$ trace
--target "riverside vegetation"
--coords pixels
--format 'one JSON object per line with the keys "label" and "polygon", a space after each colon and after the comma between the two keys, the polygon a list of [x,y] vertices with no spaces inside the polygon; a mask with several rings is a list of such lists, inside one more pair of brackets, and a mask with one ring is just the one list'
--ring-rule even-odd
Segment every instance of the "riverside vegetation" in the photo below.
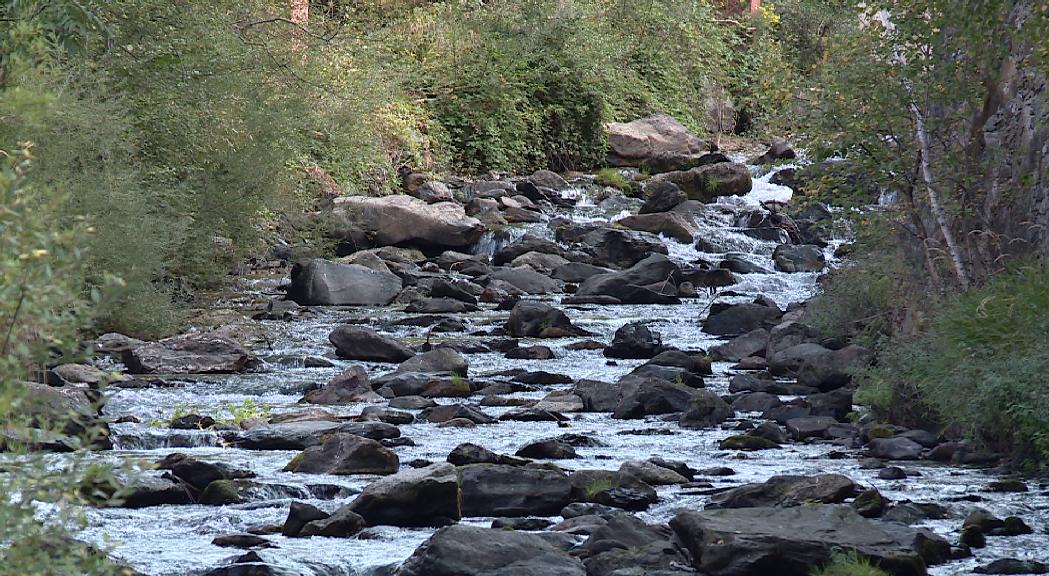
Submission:
{"label": "riverside vegetation", "polygon": [[[163,568],[164,573],[236,574],[239,563],[280,575],[306,569],[293,536],[349,537],[381,527],[439,526],[464,517],[496,517],[493,527],[546,528],[516,516],[564,517],[550,532],[495,535],[462,524],[438,531],[402,565],[419,539],[384,569],[396,575],[491,572],[454,549],[458,538],[513,551],[523,573],[610,574],[623,567],[677,574],[758,574],[769,561],[796,575],[918,574],[1007,535],[1020,545],[993,543],[990,570],[1044,570],[1032,555],[1046,540],[1017,518],[967,510],[962,528],[882,528],[882,519],[931,522],[963,512],[908,504],[908,489],[826,475],[758,477],[737,487],[689,467],[715,453],[784,448],[833,467],[820,445],[922,467],[927,460],[1040,476],[1049,457],[1049,298],[1048,9],[1039,2],[783,0],[750,13],[732,2],[573,0],[450,2],[0,0],[0,415],[4,422],[0,496],[0,574],[136,574],[147,561],[136,540],[110,543],[94,536],[121,523],[105,511],[146,506],[221,505],[240,531],[214,542],[262,551],[275,529],[295,566],[283,566],[280,555]],[[441,429],[509,425],[595,426],[610,437],[575,433],[530,443],[512,457],[466,443],[445,447]],[[300,449],[286,472],[390,475],[373,483],[296,484],[245,461],[244,452]],[[747,515],[754,507],[765,515],[749,546],[765,555],[750,562],[731,546],[718,561],[712,537],[757,523]],[[251,378],[287,369],[310,386],[271,406],[256,398],[294,385]],[[835,542],[796,542],[776,524],[826,528]],[[335,355],[280,325],[325,327]],[[256,324],[214,312],[264,297]],[[660,458],[644,459],[631,439],[664,432]],[[252,515],[251,503],[286,506],[295,499],[287,519]],[[884,531],[891,544],[875,549],[848,537]],[[122,456],[134,447],[167,453],[156,464]],[[580,454],[589,463],[614,461],[620,470],[570,469]],[[1028,486],[1012,477],[989,484],[996,494]],[[763,545],[784,540],[797,555],[785,560]],[[287,300],[272,298],[274,276],[286,276]],[[340,557],[323,569],[376,568]],[[204,456],[221,443],[234,458],[215,463]],[[621,512],[650,508],[663,526]],[[663,329],[618,321],[618,309]],[[765,155],[740,162],[761,141],[772,143]],[[682,430],[710,445],[698,454]],[[179,399],[164,410],[147,395]],[[365,317],[331,305],[368,306]],[[618,428],[639,418],[648,430]],[[693,509],[670,513],[675,498]]]}

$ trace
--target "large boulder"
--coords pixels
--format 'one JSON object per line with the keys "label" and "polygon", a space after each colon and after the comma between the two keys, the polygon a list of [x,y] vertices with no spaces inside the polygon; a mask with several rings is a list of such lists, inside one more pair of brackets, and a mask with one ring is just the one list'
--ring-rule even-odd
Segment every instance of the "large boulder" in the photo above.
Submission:
{"label": "large boulder", "polygon": [[506,517],[555,515],[571,501],[571,484],[568,477],[561,472],[542,467],[489,464],[472,464],[460,468],[459,473],[461,492],[461,511],[463,516],[472,517],[502,516]]}
{"label": "large boulder", "polygon": [[703,330],[710,334],[726,336],[733,336],[747,333],[756,330],[774,322],[782,316],[782,312],[776,307],[755,303],[743,303],[732,305],[722,306],[716,305],[711,307],[709,314],[703,322]]}
{"label": "large boulder", "polygon": [[439,347],[425,353],[410,358],[399,365],[396,371],[398,373],[421,373],[425,374],[442,373],[448,373],[466,376],[468,372],[468,362],[458,351],[448,347]]}
{"label": "large boulder", "polygon": [[364,402],[377,402],[382,400],[381,396],[374,392],[370,384],[367,372],[362,366],[355,365],[349,367],[324,386],[307,391],[300,401],[306,403],[328,405],[343,405]]}
{"label": "large boulder", "polygon": [[928,531],[912,529],[902,525],[863,518],[849,506],[813,505],[788,508],[752,508],[680,512],[669,524],[679,540],[691,553],[694,568],[709,576],[766,576],[772,571],[779,576],[808,576],[815,569],[829,562],[836,553],[853,552],[896,576],[926,576],[926,565],[943,562],[949,557],[950,549],[948,542]]}
{"label": "large boulder", "polygon": [[645,201],[639,211],[640,214],[646,214],[668,212],[688,200],[687,196],[677,185],[666,181],[658,180],[645,185],[644,191],[646,196]]}
{"label": "large boulder", "polygon": [[357,264],[342,264],[321,259],[312,259],[297,263],[291,269],[291,284],[287,293],[288,298],[301,305],[368,306],[376,306],[389,304],[403,288],[401,278],[392,273],[374,270]]}
{"label": "large boulder", "polygon": [[647,159],[661,155],[698,155],[709,150],[710,145],[693,134],[684,126],[672,117],[660,114],[625,123],[610,123],[605,126],[609,147],[609,163],[616,166],[639,166]]}
{"label": "large boulder", "polygon": [[660,334],[653,332],[642,322],[632,322],[621,327],[616,331],[610,344],[604,348],[603,355],[610,358],[637,359],[650,359],[664,350]]}
{"label": "large boulder", "polygon": [[289,462],[284,471],[303,473],[343,475],[360,474],[392,474],[398,471],[400,464],[398,456],[393,451],[374,440],[343,433],[336,433],[326,437],[322,445],[307,448]]}
{"label": "large boulder", "polygon": [[618,304],[672,304],[681,302],[677,297],[665,295],[661,289],[665,286],[675,286],[682,274],[680,267],[663,254],[652,254],[623,271],[595,275],[588,278],[579,286],[574,299],[579,302],[588,299],[599,300],[603,303]]}
{"label": "large boulder", "polygon": [[776,507],[787,507],[798,506],[808,503],[837,504],[861,492],[859,486],[847,477],[839,474],[821,474],[812,476],[783,475],[772,477],[764,483],[747,484],[715,495],[707,505],[707,509],[728,508]]}
{"label": "large boulder", "polygon": [[838,350],[828,351],[807,357],[800,365],[798,369],[798,384],[819,388],[822,392],[836,389],[846,385],[851,381],[853,371],[869,366],[874,359],[873,353],[868,349],[858,345],[850,345]]}
{"label": "large boulder", "polygon": [[777,247],[773,253],[773,260],[777,270],[790,273],[799,272],[820,272],[826,267],[826,259],[822,248],[814,245],[794,245],[784,244]]}
{"label": "large boulder", "polygon": [[352,325],[339,325],[329,335],[329,340],[336,350],[336,354],[341,358],[366,361],[398,363],[405,361],[415,355],[413,351],[393,338],[379,334],[374,330],[368,327]]}
{"label": "large boulder", "polygon": [[583,335],[587,333],[574,326],[566,314],[562,311],[548,304],[531,301],[521,301],[514,305],[506,324],[506,328],[510,335],[516,338],[535,337],[544,337],[544,331],[546,336],[561,337],[569,335]]}
{"label": "large boulder", "polygon": [[579,560],[570,556],[541,536],[524,532],[457,525],[440,529],[426,541],[394,572],[392,576],[586,576],[587,572]]}
{"label": "large boulder", "polygon": [[662,240],[655,234],[607,226],[570,224],[558,227],[555,231],[558,241],[578,243],[583,251],[590,255],[592,264],[620,269],[630,267],[653,254],[668,254],[668,249]]}
{"label": "large boulder", "polygon": [[639,419],[649,415],[654,415],[683,412],[690,407],[692,398],[696,395],[695,389],[659,378],[649,378],[629,376],[620,380],[620,398],[613,412],[613,418],[620,419]]}
{"label": "large boulder", "polygon": [[711,348],[710,355],[716,360],[739,362],[743,358],[755,356],[764,356],[769,339],[769,332],[763,328],[756,328],[725,343]]}
{"label": "large boulder", "polygon": [[680,418],[679,425],[684,428],[691,428],[696,429],[717,426],[734,415],[734,409],[727,404],[722,398],[712,391],[704,389],[697,389],[694,393],[686,410]]}
{"label": "large boulder", "polygon": [[122,358],[130,373],[138,374],[151,373],[182,374],[215,373],[231,373],[240,372],[257,366],[259,362],[257,358],[238,344],[227,338],[202,334],[187,334],[149,343],[133,345],[122,351]]}
{"label": "large boulder", "polygon": [[628,216],[617,221],[620,225],[630,229],[664,235],[683,243],[692,243],[697,230],[695,223],[685,216],[674,212],[662,212],[660,213],[640,214]]}
{"label": "large boulder", "polygon": [[369,484],[357,498],[347,505],[348,509],[363,517],[369,526],[388,525],[410,527],[439,526],[460,519],[459,491],[455,466],[447,463],[438,463],[422,468],[405,470]]}
{"label": "large boulder", "polygon": [[704,202],[711,202],[719,196],[741,196],[750,192],[753,186],[752,179],[749,169],[744,165],[732,162],[722,162],[693,168],[689,170],[666,172],[653,178],[673,183],[681,189],[689,199]]}
{"label": "large boulder", "polygon": [[407,195],[396,195],[383,197],[345,196],[334,199],[333,212],[343,216],[362,230],[374,246],[402,245],[407,244],[426,249],[453,248],[467,248],[476,243],[485,231],[484,225],[477,219],[467,216],[462,206],[452,202],[441,202],[430,204]]}

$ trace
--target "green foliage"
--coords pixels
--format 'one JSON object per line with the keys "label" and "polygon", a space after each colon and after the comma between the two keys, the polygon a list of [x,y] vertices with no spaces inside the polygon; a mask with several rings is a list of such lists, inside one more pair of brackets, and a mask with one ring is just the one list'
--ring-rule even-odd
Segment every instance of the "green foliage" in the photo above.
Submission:
{"label": "green foliage", "polygon": [[847,553],[838,553],[834,555],[829,563],[813,571],[811,576],[888,576],[889,573],[872,564],[869,559],[860,556],[854,552]]}
{"label": "green foliage", "polygon": [[863,388],[885,391],[883,387],[890,386],[897,398],[909,397],[918,401],[932,412],[928,415],[990,448],[1011,451],[1018,457],[1042,460],[1049,458],[1049,394],[1044,385],[1049,363],[1049,351],[1044,344],[1049,335],[1049,269],[1036,265],[1022,267],[1001,276],[985,288],[971,291],[948,303],[919,337],[898,338],[882,346],[878,367],[862,379]]}
{"label": "green foliage", "polygon": [[[59,393],[49,399],[30,393],[24,382],[32,379],[56,351],[69,354],[76,349],[76,337],[92,302],[81,293],[76,272],[85,256],[75,245],[81,237],[91,232],[79,221],[64,229],[54,226],[51,218],[62,197],[42,195],[27,182],[32,157],[28,149],[0,152],[0,345],[0,459],[0,543],[0,575],[48,575],[58,573],[97,575],[118,573],[102,553],[68,541],[68,531],[82,524],[75,507],[86,500],[77,490],[77,478],[93,472],[79,451],[101,437],[104,431],[92,424],[84,428],[74,414],[56,401]],[[57,466],[53,460],[34,450],[37,441],[59,440],[77,451]],[[35,516],[38,502],[52,503],[43,522]]]}
{"label": "green foliage", "polygon": [[597,185],[608,186],[621,190],[627,190],[631,187],[630,183],[620,170],[613,168],[603,168],[596,173],[594,181]]}

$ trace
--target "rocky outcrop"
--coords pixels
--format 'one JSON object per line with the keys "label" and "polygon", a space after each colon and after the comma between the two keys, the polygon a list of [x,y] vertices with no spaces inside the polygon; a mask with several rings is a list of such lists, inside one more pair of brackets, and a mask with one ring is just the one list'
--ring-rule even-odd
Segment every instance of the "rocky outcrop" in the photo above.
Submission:
{"label": "rocky outcrop", "polygon": [[847,506],[812,505],[789,508],[756,508],[681,512],[669,523],[677,537],[691,554],[693,566],[704,574],[712,576],[766,576],[770,567],[775,567],[775,573],[784,576],[808,576],[816,568],[829,562],[833,554],[840,551],[853,552],[896,576],[926,576],[926,565],[941,563],[949,558],[950,548],[946,541],[926,531],[864,518]]}
{"label": "rocky outcrop", "polygon": [[134,374],[158,373],[173,374],[234,373],[250,369],[258,365],[257,358],[238,344],[227,338],[202,334],[188,334],[154,342],[133,345],[123,351],[122,358],[129,371]]}
{"label": "rocky outcrop", "polygon": [[347,196],[334,199],[333,211],[363,231],[372,246],[409,245],[431,251],[447,248],[466,248],[477,242],[486,229],[478,219],[467,216],[462,206],[453,202],[441,202],[430,204],[408,195],[379,197]]}
{"label": "rocky outcrop", "polygon": [[693,134],[674,118],[666,115],[655,115],[626,123],[610,123],[605,126],[609,148],[609,163],[616,166],[640,166],[645,160],[662,155],[699,155],[709,150],[710,146]]}
{"label": "rocky outcrop", "polygon": [[288,298],[302,305],[368,306],[385,305],[393,301],[403,288],[401,278],[394,274],[375,270],[356,264],[342,264],[320,259],[313,259],[294,264],[291,271],[291,283],[287,294]]}

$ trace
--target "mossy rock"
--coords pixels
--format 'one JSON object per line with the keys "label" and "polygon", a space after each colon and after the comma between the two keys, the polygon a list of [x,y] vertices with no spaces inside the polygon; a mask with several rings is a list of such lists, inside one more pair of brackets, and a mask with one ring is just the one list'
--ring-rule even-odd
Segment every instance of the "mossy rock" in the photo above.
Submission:
{"label": "mossy rock", "polygon": [[859,494],[851,504],[858,514],[867,518],[873,518],[881,516],[888,504],[888,500],[882,496],[878,490],[874,489],[869,489]]}
{"label": "mossy rock", "polygon": [[239,492],[235,484],[229,480],[215,480],[208,484],[201,494],[198,500],[200,504],[221,506],[222,505],[235,504],[243,502]]}
{"label": "mossy rock", "polygon": [[885,424],[873,424],[869,426],[867,433],[869,439],[888,438],[893,438],[895,435],[895,429],[893,426]]}
{"label": "mossy rock", "polygon": [[780,448],[779,444],[771,440],[761,437],[745,435],[735,435],[724,439],[719,443],[719,448],[723,450],[732,450],[751,451]]}

